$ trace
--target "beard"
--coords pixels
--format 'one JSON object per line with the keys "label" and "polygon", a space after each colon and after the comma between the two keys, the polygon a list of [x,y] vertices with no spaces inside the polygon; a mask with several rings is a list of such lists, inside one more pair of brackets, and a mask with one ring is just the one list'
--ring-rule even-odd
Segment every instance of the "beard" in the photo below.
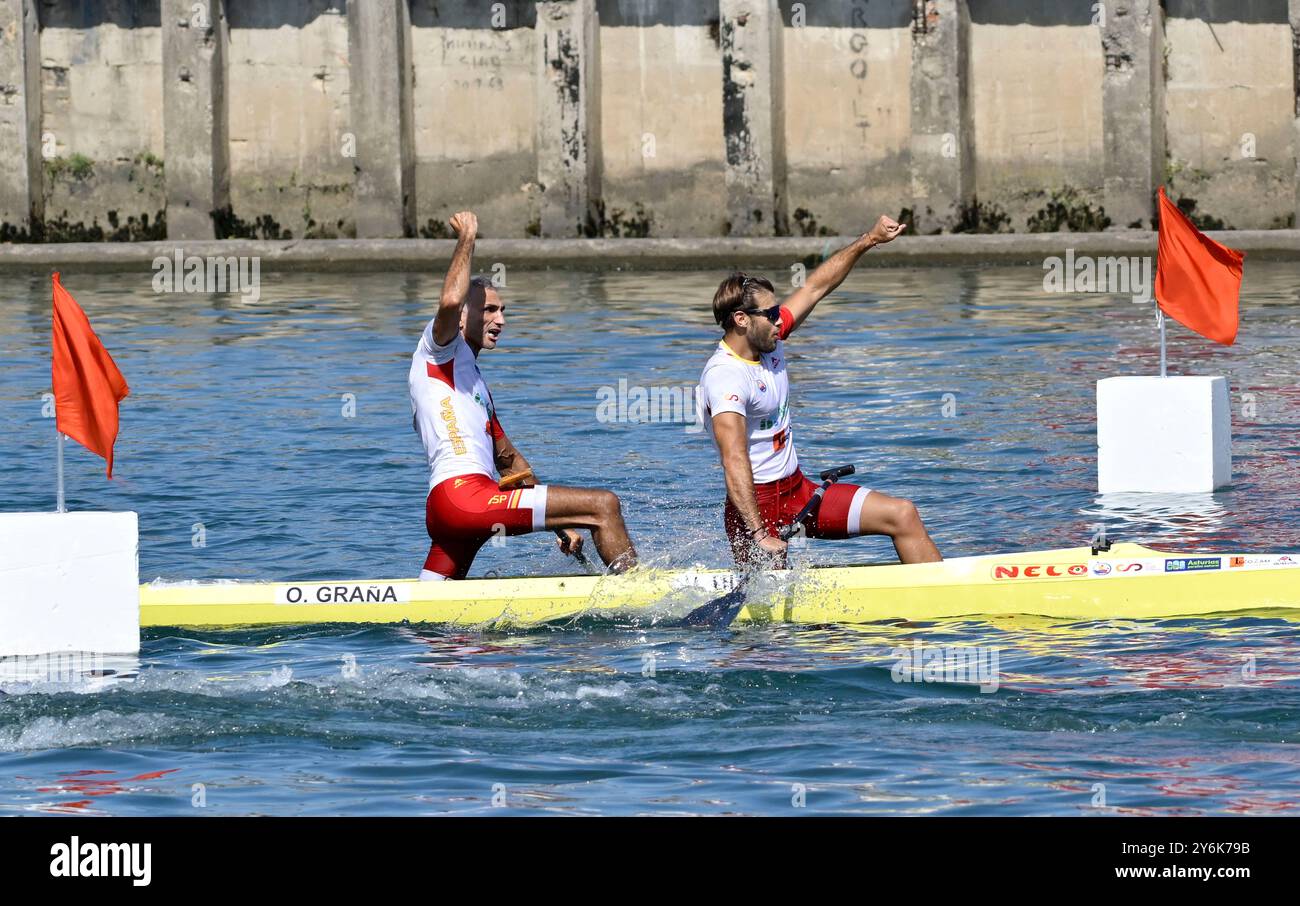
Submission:
{"label": "beard", "polygon": [[763,353],[770,353],[774,351],[779,338],[776,331],[768,331],[765,325],[754,319],[747,333],[747,339],[751,347]]}

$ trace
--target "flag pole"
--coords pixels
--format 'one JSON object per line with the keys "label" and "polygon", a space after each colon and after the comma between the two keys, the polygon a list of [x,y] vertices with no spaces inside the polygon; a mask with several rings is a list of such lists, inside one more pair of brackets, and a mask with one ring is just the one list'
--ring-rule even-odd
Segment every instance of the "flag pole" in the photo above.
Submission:
{"label": "flag pole", "polygon": [[1166,326],[1164,313],[1157,304],[1157,322],[1159,330],[1160,354],[1160,377],[1167,377],[1166,331]]}
{"label": "flag pole", "polygon": [[65,498],[64,465],[64,446],[65,436],[61,431],[56,434],[58,439],[57,446],[57,513],[66,513]]}

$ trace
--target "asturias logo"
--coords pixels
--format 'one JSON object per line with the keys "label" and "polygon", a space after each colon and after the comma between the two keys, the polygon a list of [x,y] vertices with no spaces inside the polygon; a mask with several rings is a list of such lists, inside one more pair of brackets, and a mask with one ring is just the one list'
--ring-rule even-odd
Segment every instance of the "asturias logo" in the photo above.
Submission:
{"label": "asturias logo", "polygon": [[1221,568],[1221,557],[1201,557],[1199,558],[1178,558],[1165,560],[1165,573],[1207,570],[1217,570]]}

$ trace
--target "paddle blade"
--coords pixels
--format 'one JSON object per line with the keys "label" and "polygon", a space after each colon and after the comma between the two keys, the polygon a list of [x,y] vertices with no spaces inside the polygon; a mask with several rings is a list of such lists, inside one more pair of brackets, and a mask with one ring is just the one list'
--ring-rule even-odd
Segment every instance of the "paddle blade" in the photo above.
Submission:
{"label": "paddle blade", "polygon": [[725,628],[732,623],[746,602],[746,583],[742,583],[733,590],[693,610],[683,618],[678,625],[686,627],[709,628]]}

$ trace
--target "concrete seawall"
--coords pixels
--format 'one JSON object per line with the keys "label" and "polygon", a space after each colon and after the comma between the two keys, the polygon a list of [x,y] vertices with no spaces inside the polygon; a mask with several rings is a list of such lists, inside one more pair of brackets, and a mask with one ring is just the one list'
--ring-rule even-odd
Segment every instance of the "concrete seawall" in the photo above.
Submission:
{"label": "concrete seawall", "polygon": [[1205,229],[1293,228],[1300,205],[1300,0],[680,0],[565,0],[489,3],[470,0],[177,0],[0,0],[0,241],[364,238],[444,238],[450,213],[473,207],[489,238],[588,238],[818,236],[856,232],[881,212],[909,219],[917,233],[1151,229],[1154,188],[1163,183]]}
{"label": "concrete seawall", "polygon": [[[150,271],[155,258],[173,259],[179,249],[185,257],[257,257],[261,273],[304,271],[357,272],[369,271],[442,272],[449,261],[454,244],[452,240],[210,240],[180,242],[32,244],[0,246],[0,273],[39,273],[59,269],[79,273]],[[524,268],[658,269],[788,267],[801,263],[810,265],[850,241],[852,237],[774,237],[770,238],[612,239],[533,240],[487,239],[476,243],[476,268],[487,273],[495,263]],[[1155,256],[1157,235],[1148,231],[1119,231],[1102,233],[1049,233],[1018,235],[944,235],[900,238],[865,255],[858,266],[923,266],[973,264],[1019,264],[1042,266],[1045,260],[1072,250],[1075,256]],[[1211,232],[1213,237],[1247,253],[1249,260],[1300,260],[1300,230]]]}

